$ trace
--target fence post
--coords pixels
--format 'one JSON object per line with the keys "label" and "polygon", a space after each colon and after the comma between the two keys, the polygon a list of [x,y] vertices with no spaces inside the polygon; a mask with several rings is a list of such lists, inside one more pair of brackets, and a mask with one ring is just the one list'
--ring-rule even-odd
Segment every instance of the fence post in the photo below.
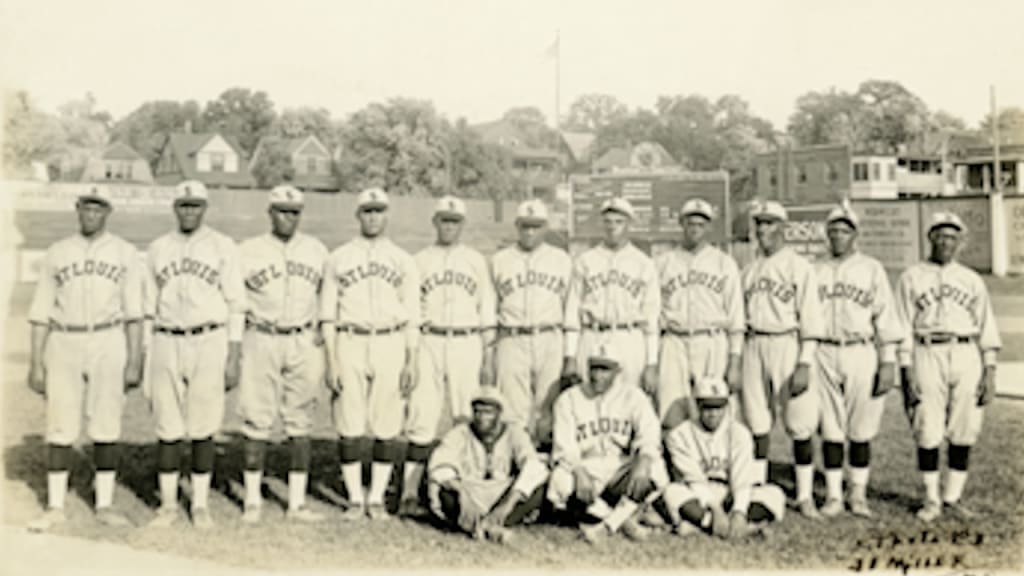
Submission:
{"label": "fence post", "polygon": [[1008,239],[1006,227],[1004,196],[1001,191],[995,191],[989,195],[989,207],[991,254],[992,259],[991,266],[993,275],[997,277],[1003,277],[1007,274],[1008,258]]}

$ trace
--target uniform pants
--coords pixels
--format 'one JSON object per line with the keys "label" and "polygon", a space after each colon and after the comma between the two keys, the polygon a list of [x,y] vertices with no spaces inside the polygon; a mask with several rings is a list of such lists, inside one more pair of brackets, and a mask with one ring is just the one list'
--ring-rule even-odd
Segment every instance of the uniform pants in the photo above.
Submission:
{"label": "uniform pants", "polygon": [[125,332],[121,327],[87,333],[72,333],[50,330],[44,353],[46,372],[47,428],[47,441],[52,444],[71,445],[78,439],[82,429],[83,401],[88,436],[92,441],[104,443],[115,442],[120,438],[124,393],[124,375],[127,341]]}
{"label": "uniform pants", "polygon": [[557,330],[530,335],[499,335],[495,360],[497,385],[505,398],[507,405],[504,411],[504,419],[511,424],[525,427],[537,443],[549,442],[552,434],[552,408],[560,389],[556,384],[561,374],[564,352],[563,333]]}
{"label": "uniform pants", "polygon": [[790,397],[788,384],[797,366],[800,344],[797,333],[792,332],[776,335],[758,335],[748,336],[744,344],[742,398],[743,417],[754,436],[769,434],[772,428],[776,404],[782,404],[783,418],[787,433],[795,440],[809,440],[817,429],[819,422],[819,396],[814,370],[810,371],[808,390],[796,397]]}
{"label": "uniform pants", "polygon": [[972,446],[977,440],[983,424],[983,408],[977,405],[977,391],[983,371],[981,354],[976,343],[949,343],[951,344],[917,345],[914,350],[913,357],[916,384],[919,388],[920,403],[912,410],[913,427],[918,446],[925,449],[938,448],[945,437],[955,445]]}
{"label": "uniform pants", "polygon": [[[593,481],[595,493],[605,498],[614,500],[626,495],[626,489],[636,464],[636,457],[623,457],[616,455],[584,459],[581,464]],[[551,473],[548,486],[547,497],[556,508],[565,508],[571,498],[576,492],[575,479],[572,471],[563,466],[557,466]],[[657,489],[665,487],[669,481],[664,459],[659,457],[654,460],[651,470],[651,481]]]}
{"label": "uniform pants", "polygon": [[[674,482],[667,487],[664,492],[664,501],[669,508],[678,510],[682,505],[692,500],[697,500],[704,509],[719,504],[728,512],[732,506],[732,496],[729,485],[723,482],[711,481],[706,484],[708,491],[693,490],[687,483]],[[773,515],[776,521],[782,520],[785,512],[785,494],[779,486],[772,484],[761,484],[751,487],[750,505],[759,504],[769,510]]]}
{"label": "uniform pants", "polygon": [[872,344],[858,344],[846,346],[819,344],[816,354],[816,361],[812,369],[816,374],[821,405],[821,438],[827,442],[843,443],[848,439],[855,442],[868,442],[874,438],[879,429],[884,408],[884,397],[873,397],[873,391],[878,365],[877,349]]}
{"label": "uniform pants", "polygon": [[381,335],[361,335],[344,332],[337,333],[335,354],[341,368],[342,391],[335,396],[332,406],[336,430],[341,437],[350,438],[368,436],[383,440],[393,439],[401,433],[405,403],[400,390],[400,377],[406,355],[406,335],[400,331]]}
{"label": "uniform pants", "polygon": [[424,334],[420,341],[418,356],[418,381],[410,396],[406,428],[406,436],[410,442],[422,445],[428,444],[441,437],[458,421],[467,420],[471,414],[471,401],[480,388],[480,372],[483,354],[481,337],[476,334],[464,336],[451,336]]}
{"label": "uniform pants", "polygon": [[[469,533],[473,533],[479,520],[492,510],[514,483],[514,479],[504,479],[502,480],[463,480],[461,491],[442,489],[439,494],[442,514],[448,522]],[[505,526],[512,526],[522,523],[531,512],[539,509],[544,500],[544,486],[540,485],[527,498],[516,505],[505,521]],[[469,509],[474,512],[466,513]]]}
{"label": "uniform pants", "polygon": [[238,410],[243,420],[242,430],[247,439],[268,440],[276,417],[280,416],[286,434],[290,437],[304,437],[309,435],[319,387],[324,375],[324,347],[316,345],[314,332],[308,330],[294,334],[270,334],[250,329],[244,335]]}
{"label": "uniform pants", "polygon": [[149,373],[152,401],[156,419],[156,432],[159,440],[204,439],[212,436],[221,428],[225,399],[225,371],[228,348],[227,332],[222,328],[195,335],[172,335],[159,332],[153,334]]}
{"label": "uniform pants", "polygon": [[728,339],[725,332],[719,333],[688,336],[666,334],[660,339],[661,344],[659,370],[659,384],[657,396],[658,411],[664,428],[668,430],[677,426],[694,413],[695,407],[692,397],[692,385],[702,377],[712,377],[724,379],[728,361]]}
{"label": "uniform pants", "polygon": [[588,361],[592,354],[604,348],[604,353],[619,363],[620,369],[619,380],[634,385],[639,385],[641,376],[646,364],[646,337],[640,329],[620,330],[610,330],[605,332],[583,329],[580,335],[577,354],[577,366],[578,372],[583,378],[587,377]]}

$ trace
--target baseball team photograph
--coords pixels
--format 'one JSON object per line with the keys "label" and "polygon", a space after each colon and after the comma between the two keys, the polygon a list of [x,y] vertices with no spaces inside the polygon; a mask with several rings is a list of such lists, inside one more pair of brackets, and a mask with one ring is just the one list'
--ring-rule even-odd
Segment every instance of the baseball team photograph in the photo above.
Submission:
{"label": "baseball team photograph", "polygon": [[[884,56],[919,51],[908,43],[825,56],[787,48],[723,50],[720,63],[695,63],[696,44],[731,8],[672,4],[404,3],[355,8],[354,3],[182,4],[208,14],[171,15],[120,0],[73,3],[2,0],[5,62],[17,47],[33,53],[4,79],[2,420],[4,573],[225,573],[462,570],[790,570],[956,574],[1018,572],[1024,561],[1024,86],[1013,65],[982,64],[956,94],[944,93],[936,71],[909,71]],[[45,79],[45,69],[75,61],[76,38],[84,41],[83,66],[143,39],[143,29],[99,40],[121,26],[102,17],[115,9],[126,19],[166,19],[152,39],[189,45],[162,67],[178,87],[143,70],[104,87],[103,75]],[[734,0],[733,26],[759,15],[790,32],[838,17],[870,22],[847,6],[788,0],[764,5]],[[790,59],[782,87],[758,96],[759,81],[731,83],[701,72],[759,58]],[[935,9],[951,34],[985,22],[954,3],[866,4],[861,8],[905,15]],[[243,46],[276,72],[195,62],[195,82],[184,81],[192,54],[240,55]],[[599,62],[622,29],[634,55],[665,50],[635,71]],[[984,1],[1005,14],[1004,61],[1024,49],[1010,14],[1024,15],[1016,3]],[[66,36],[44,51],[32,33],[56,9]],[[262,32],[210,39],[232,13]],[[302,65],[309,76],[288,70],[282,59],[334,46]],[[823,57],[837,60],[834,74],[800,70]],[[451,77],[470,62],[486,63],[478,79]],[[854,36],[836,21],[813,37]],[[133,61],[179,49],[142,45]],[[346,14],[344,41],[327,40]],[[647,92],[624,88],[647,73]],[[432,75],[407,67],[435,59]],[[355,92],[332,105],[331,89]],[[981,60],[994,46],[972,48]]]}

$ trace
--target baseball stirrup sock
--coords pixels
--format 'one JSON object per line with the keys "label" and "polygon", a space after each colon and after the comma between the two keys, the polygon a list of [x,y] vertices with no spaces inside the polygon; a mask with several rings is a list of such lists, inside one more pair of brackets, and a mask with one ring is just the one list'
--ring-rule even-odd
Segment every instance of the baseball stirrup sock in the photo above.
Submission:
{"label": "baseball stirrup sock", "polygon": [[262,471],[265,467],[266,442],[261,440],[253,439],[246,439],[243,450],[244,454],[244,471]]}
{"label": "baseball stirrup sock", "polygon": [[97,471],[115,471],[118,463],[118,445],[113,443],[94,443],[93,450],[93,456],[95,467]]}
{"label": "baseball stirrup sock", "polygon": [[215,457],[215,445],[212,438],[208,437],[203,439],[197,439],[192,441],[192,470],[193,474],[211,474],[213,470]]}
{"label": "baseball stirrup sock", "polygon": [[72,452],[71,446],[54,444],[47,445],[47,468],[49,472],[65,472],[69,471],[71,466]]}
{"label": "baseball stirrup sock", "polygon": [[167,473],[174,472],[176,475],[179,470],[181,462],[181,445],[180,441],[168,441],[160,440],[157,449],[157,464],[158,472],[163,473]]}
{"label": "baseball stirrup sock", "polygon": [[925,448],[918,448],[917,453],[918,467],[920,471],[927,472],[938,471],[939,467],[939,448],[933,448],[927,449]]}
{"label": "baseball stirrup sock", "polygon": [[748,512],[748,520],[753,523],[771,521],[775,519],[774,515],[767,507],[760,503],[756,502],[752,502],[749,507]]}
{"label": "baseball stirrup sock", "polygon": [[66,492],[67,492],[69,473],[68,471],[55,471],[47,473],[48,503],[48,508],[53,509],[63,509]]}
{"label": "baseball stirrup sock", "polygon": [[794,460],[796,465],[813,465],[813,449],[812,442],[809,438],[804,440],[793,440],[793,446]]}
{"label": "baseball stirrup sock", "polygon": [[702,526],[702,521],[705,515],[706,510],[697,499],[691,499],[684,503],[678,510],[678,512],[683,521],[689,522],[697,526]]}
{"label": "baseball stirrup sock", "polygon": [[624,497],[617,504],[610,515],[603,521],[610,529],[613,532],[617,531],[622,524],[635,514],[639,506],[637,502]]}
{"label": "baseball stirrup sock", "polygon": [[844,447],[842,443],[826,441],[822,443],[823,464],[826,469],[842,469],[844,460]]}
{"label": "baseball stirrup sock", "polygon": [[289,439],[291,460],[290,461],[290,472],[308,472],[311,460],[311,440],[307,437],[293,437]]}
{"label": "baseball stirrup sock", "polygon": [[968,469],[971,446],[959,445],[950,443],[947,448],[948,463],[949,469],[967,472]]}
{"label": "baseball stirrup sock", "polygon": [[339,460],[342,466],[351,463],[358,463],[362,461],[363,437],[341,437],[338,442]]}
{"label": "baseball stirrup sock", "polygon": [[601,520],[605,520],[613,511],[612,507],[601,497],[599,496],[587,507],[586,512],[590,515]]}
{"label": "baseball stirrup sock", "polygon": [[296,510],[304,506],[308,480],[308,476],[306,472],[302,471],[291,471],[288,476],[289,498],[288,505],[290,510]]}
{"label": "baseball stirrup sock", "polygon": [[867,468],[870,463],[870,442],[855,442],[851,441],[849,447],[849,462],[852,468]]}

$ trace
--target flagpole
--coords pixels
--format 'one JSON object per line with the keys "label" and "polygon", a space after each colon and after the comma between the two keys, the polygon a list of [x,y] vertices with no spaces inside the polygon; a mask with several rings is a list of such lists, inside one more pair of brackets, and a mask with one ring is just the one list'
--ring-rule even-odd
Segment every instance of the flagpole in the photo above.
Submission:
{"label": "flagpole", "polygon": [[560,129],[560,51],[560,30],[556,30],[555,51],[555,105],[554,126],[556,131]]}

